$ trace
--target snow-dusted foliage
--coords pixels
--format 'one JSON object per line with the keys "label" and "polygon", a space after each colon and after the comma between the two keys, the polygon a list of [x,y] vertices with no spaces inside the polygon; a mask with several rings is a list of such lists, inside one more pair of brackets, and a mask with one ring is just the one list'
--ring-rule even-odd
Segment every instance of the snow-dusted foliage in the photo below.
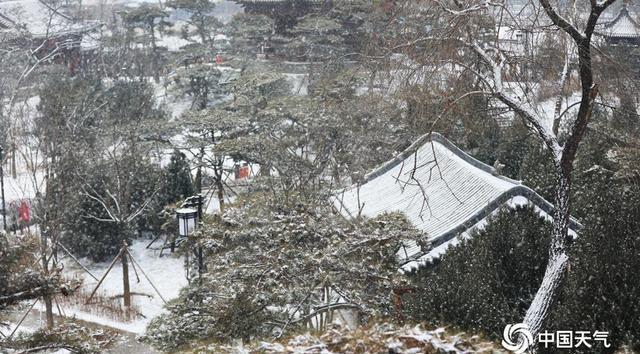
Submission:
{"label": "snow-dusted foliage", "polygon": [[[545,329],[611,331],[612,350],[638,341],[638,241],[640,158],[638,99],[639,39],[611,38],[611,19],[636,17],[637,8],[625,0],[392,1],[212,0],[123,1],[0,0],[0,139],[9,225],[29,226],[40,242],[19,235],[0,243],[0,309],[40,297],[48,328],[54,328],[55,295],[71,290],[60,283],[60,266],[109,259],[130,238],[153,235],[148,255],[177,236],[176,203],[200,191],[207,200],[203,225],[193,237],[177,242],[192,282],[149,328],[146,339],[164,349],[227,346],[236,339],[270,341],[246,345],[247,351],[401,352],[479,350],[422,329],[379,326],[357,333],[331,327],[334,322],[351,325],[379,316],[386,323],[400,305],[391,296],[411,293],[419,320],[439,320],[496,335],[506,322],[526,322],[534,334]],[[452,250],[436,268],[418,275],[410,285],[397,271],[396,250],[403,239],[427,239],[399,215],[384,215],[374,220],[346,220],[324,204],[344,188],[359,184],[370,170],[402,153],[417,138],[436,131],[501,174],[524,182],[555,205],[552,227],[522,210],[501,213],[482,234]],[[467,197],[486,204],[471,179],[443,164],[435,170],[443,183],[402,201],[416,206],[460,186]],[[150,262],[161,293],[172,299],[184,283],[182,258],[162,257]],[[402,195],[389,189],[369,195],[362,214],[375,203],[390,211]],[[48,332],[37,349],[52,349],[64,331],[77,335],[75,327]],[[578,238],[569,243],[571,216],[585,226]],[[142,268],[124,259],[121,276],[132,278]],[[104,287],[132,289],[119,278],[105,280]],[[131,326],[109,321],[114,326],[142,331],[150,317]],[[326,334],[297,336],[311,327],[329,329]],[[155,302],[148,317],[159,313],[160,300]],[[0,319],[16,326],[14,313]],[[108,265],[87,265],[87,269],[104,269]],[[443,253],[450,242],[435,246]],[[90,346],[69,350],[100,350]],[[91,341],[88,331],[78,337]],[[465,201],[456,210],[467,211]]]}
{"label": "snow-dusted foliage", "polygon": [[0,271],[0,310],[4,310],[9,306],[18,304],[22,301],[35,299],[47,293],[54,293],[67,292],[68,289],[61,281],[59,272],[53,272],[48,275],[42,274],[33,264],[38,261],[30,251],[30,247],[32,247],[36,240],[31,237],[22,239],[16,239],[10,236],[6,233],[0,231]]}
{"label": "snow-dusted foliage", "polygon": [[[454,353],[494,352],[495,344],[483,340],[478,336],[470,336],[464,333],[458,333],[442,328],[431,328],[422,325],[412,326],[400,326],[389,323],[377,323],[354,330],[339,326],[333,326],[323,333],[306,333],[295,335],[290,338],[277,341],[257,341],[248,346],[242,347],[230,345],[200,344],[194,346],[191,351],[201,353],[220,353],[231,354],[250,353],[254,354],[299,353],[336,354],[349,353],[376,353],[407,354],[422,353],[427,354]],[[191,352],[186,350],[179,353]]]}
{"label": "snow-dusted foliage", "polygon": [[242,206],[230,208],[217,220],[205,224],[186,248],[203,247],[205,270],[201,278],[194,279],[177,300],[168,305],[170,313],[153,320],[148,329],[147,338],[160,348],[173,348],[193,339],[204,338],[225,341],[236,338],[245,340],[258,337],[278,336],[311,324],[317,315],[344,322],[348,312],[357,314],[362,321],[373,316],[388,316],[393,312],[391,290],[402,282],[394,256],[402,240],[421,238],[421,234],[410,227],[401,216],[391,214],[353,224],[332,213],[330,208],[296,199],[286,203],[270,198],[266,195],[256,195],[242,201]]}
{"label": "snow-dusted foliage", "polygon": [[25,334],[21,334],[12,339],[0,344],[0,349],[9,349],[24,353],[33,352],[54,352],[85,354],[99,354],[117,338],[118,334],[114,330],[91,329],[69,322],[50,329],[42,329],[33,333]]}

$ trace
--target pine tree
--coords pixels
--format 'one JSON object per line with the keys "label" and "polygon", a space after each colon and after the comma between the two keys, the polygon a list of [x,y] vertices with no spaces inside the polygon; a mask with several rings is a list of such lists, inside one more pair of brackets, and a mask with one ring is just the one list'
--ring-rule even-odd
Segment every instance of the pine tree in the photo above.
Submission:
{"label": "pine tree", "polygon": [[178,150],[174,150],[169,164],[165,169],[166,190],[165,195],[165,201],[169,204],[193,195],[195,192],[192,181],[190,167],[185,155]]}
{"label": "pine tree", "polygon": [[268,46],[268,43],[274,32],[274,21],[268,17],[263,15],[244,14],[240,14],[233,17],[231,21],[226,25],[224,30],[226,35],[228,35],[231,41],[231,47],[230,51],[234,54],[249,57],[255,56],[255,54],[262,52],[265,46]]}
{"label": "pine tree", "polygon": [[195,28],[195,35],[199,40],[202,45],[210,47],[216,33],[223,25],[213,14],[215,3],[209,0],[171,0],[166,3],[167,6],[187,13],[189,17],[183,30],[183,38],[187,39],[191,39],[191,36],[189,32],[189,27]]}
{"label": "pine tree", "polygon": [[[160,77],[161,49],[158,43],[159,35],[163,32],[165,27],[168,23],[165,19],[169,14],[158,6],[144,3],[139,6],[124,13],[123,20],[128,31],[129,40],[135,43],[138,39],[142,44],[150,47],[151,66],[151,70],[154,80],[158,83]],[[141,29],[145,35],[141,37],[137,37],[135,33],[136,29]]]}

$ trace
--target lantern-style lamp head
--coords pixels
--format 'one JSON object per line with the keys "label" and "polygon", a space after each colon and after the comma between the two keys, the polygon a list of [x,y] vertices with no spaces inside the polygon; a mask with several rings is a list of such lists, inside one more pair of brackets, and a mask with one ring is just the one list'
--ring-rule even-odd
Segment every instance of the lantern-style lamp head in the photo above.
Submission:
{"label": "lantern-style lamp head", "polygon": [[193,208],[182,208],[176,210],[177,219],[179,228],[178,227],[179,235],[185,237],[190,235],[194,231],[196,227],[197,221],[198,210]]}

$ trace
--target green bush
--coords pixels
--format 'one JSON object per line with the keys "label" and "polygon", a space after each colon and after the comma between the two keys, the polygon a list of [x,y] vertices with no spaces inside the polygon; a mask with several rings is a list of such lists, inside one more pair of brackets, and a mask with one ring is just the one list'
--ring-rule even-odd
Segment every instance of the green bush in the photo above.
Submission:
{"label": "green bush", "polygon": [[[624,345],[630,345],[636,350],[640,349],[640,283],[640,212],[640,186],[619,178],[612,172],[602,168],[595,168],[580,178],[580,184],[576,186],[574,200],[575,210],[581,217],[584,227],[570,249],[571,262],[558,298],[543,329],[550,331],[562,330],[607,331],[612,345],[606,352],[612,352]],[[413,278],[416,291],[408,297],[408,316],[432,323],[454,325],[474,331],[480,331],[499,338],[506,323],[520,323],[541,281],[546,266],[550,231],[550,224],[538,217],[529,207],[514,210],[504,210],[491,220],[484,230],[447,253],[436,267],[420,270]]]}
{"label": "green bush", "polygon": [[504,209],[490,219],[484,230],[473,233],[473,237],[466,240],[443,256],[440,263],[433,267],[420,269],[412,278],[416,289],[407,298],[406,314],[414,319],[435,324],[445,323],[497,336],[501,334],[505,324],[520,322],[542,279],[547,261],[550,236],[550,224],[542,218],[530,207],[519,207],[515,209]]}

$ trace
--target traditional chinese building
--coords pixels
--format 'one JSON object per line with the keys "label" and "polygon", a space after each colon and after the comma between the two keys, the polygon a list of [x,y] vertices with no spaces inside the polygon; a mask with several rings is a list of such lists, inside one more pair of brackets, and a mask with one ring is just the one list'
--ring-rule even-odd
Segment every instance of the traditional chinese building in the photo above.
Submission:
{"label": "traditional chinese building", "polygon": [[615,18],[600,25],[596,32],[607,43],[611,45],[619,45],[640,46],[640,24],[637,20],[633,18],[628,8],[627,2],[624,2],[620,10]]}
{"label": "traditional chinese building", "polygon": [[14,1],[0,1],[0,32],[13,38],[13,41],[22,46],[27,47],[33,51],[33,56],[41,60],[66,65],[72,73],[76,71],[81,62],[84,36],[98,29],[101,25],[97,22],[79,21],[64,13],[64,7],[57,6],[44,0],[16,0]]}
{"label": "traditional chinese building", "polygon": [[[516,181],[501,175],[493,168],[468,155],[439,134],[433,133],[418,141],[405,151],[364,177],[362,182],[336,194],[332,199],[335,208],[348,219],[360,216],[373,217],[389,212],[402,212],[416,228],[426,231],[428,247],[424,247],[414,242],[408,242],[399,250],[397,257],[403,271],[410,272],[435,261],[450,247],[457,245],[460,241],[471,236],[474,229],[482,228],[486,223],[486,219],[503,207],[513,207],[521,205],[533,205],[538,213],[546,219],[551,219],[554,209],[553,205],[529,188]],[[572,219],[569,233],[574,237],[580,225]]]}

